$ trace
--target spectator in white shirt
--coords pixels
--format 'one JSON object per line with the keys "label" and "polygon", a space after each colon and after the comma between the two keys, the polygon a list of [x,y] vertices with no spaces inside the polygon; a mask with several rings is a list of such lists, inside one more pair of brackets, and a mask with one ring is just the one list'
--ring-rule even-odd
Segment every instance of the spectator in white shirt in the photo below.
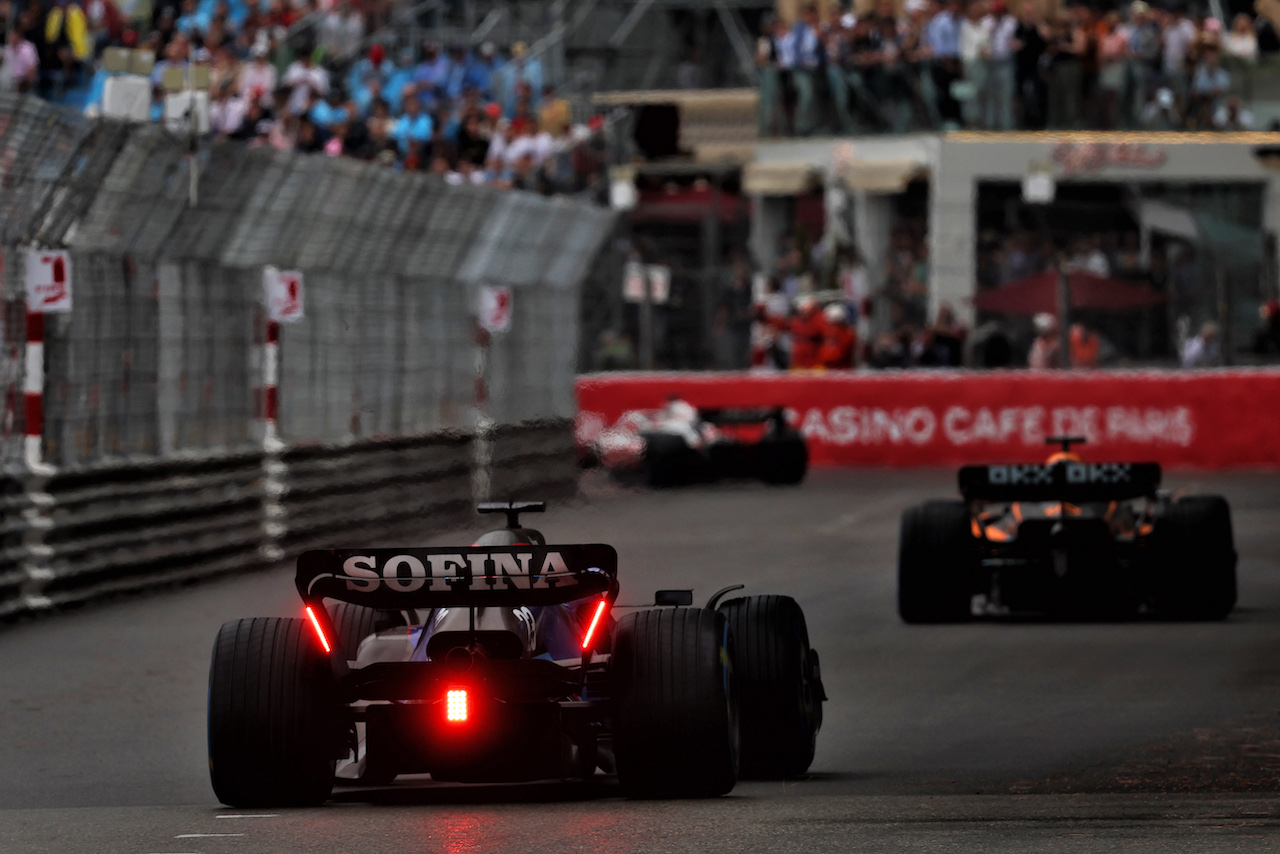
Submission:
{"label": "spectator in white shirt", "polygon": [[278,75],[275,67],[267,61],[267,48],[265,44],[255,44],[250,50],[251,62],[242,67],[237,80],[236,92],[242,98],[258,100],[265,106],[269,106],[277,85]]}
{"label": "spectator in white shirt", "polygon": [[1163,69],[1165,77],[1165,85],[1172,90],[1177,97],[1185,98],[1187,94],[1187,76],[1185,68],[1185,61],[1191,46],[1198,36],[1195,24],[1188,18],[1184,9],[1178,7],[1172,12],[1173,18],[1163,35]]}
{"label": "spectator in white shirt", "polygon": [[1239,98],[1235,96],[1230,96],[1225,99],[1223,104],[1215,111],[1213,122],[1214,128],[1221,131],[1244,131],[1253,130],[1255,125],[1255,118],[1249,109],[1242,107]]}
{"label": "spectator in white shirt", "polygon": [[1247,14],[1241,13],[1234,17],[1231,30],[1222,38],[1222,46],[1224,54],[1232,60],[1250,66],[1256,65],[1258,60],[1258,44],[1253,22]]}
{"label": "spectator in white shirt", "polygon": [[247,114],[248,99],[234,95],[232,88],[232,81],[227,80],[213,92],[209,108],[211,131],[218,136],[229,136],[239,130]]}
{"label": "spectator in white shirt", "polygon": [[328,71],[315,65],[309,51],[303,50],[296,61],[292,63],[286,71],[282,84],[291,90],[287,105],[288,113],[295,115],[302,115],[309,109],[313,96],[323,97],[327,95],[329,88]]}
{"label": "spectator in white shirt", "polygon": [[33,89],[37,81],[39,61],[35,46],[23,37],[22,29],[10,22],[2,63],[0,63],[0,88],[25,92]]}
{"label": "spectator in white shirt", "polygon": [[1220,342],[1220,327],[1215,323],[1210,321],[1203,324],[1199,334],[1188,339],[1183,346],[1181,355],[1182,367],[1187,368],[1199,368],[1219,366],[1223,361]]}
{"label": "spectator in white shirt", "polygon": [[987,65],[991,52],[991,19],[983,15],[986,5],[984,0],[971,0],[959,27],[959,47],[965,79],[969,85],[968,97],[963,100],[962,110],[966,124],[971,127],[986,126],[982,108],[987,87]]}
{"label": "spectator in white shirt", "polygon": [[1018,46],[1016,39],[1018,19],[1010,13],[1004,0],[997,0],[992,5],[987,25],[990,36],[990,56],[988,62],[986,96],[984,100],[984,121],[987,128],[998,130],[1010,130],[1013,126],[1013,104],[1016,87],[1015,53]]}

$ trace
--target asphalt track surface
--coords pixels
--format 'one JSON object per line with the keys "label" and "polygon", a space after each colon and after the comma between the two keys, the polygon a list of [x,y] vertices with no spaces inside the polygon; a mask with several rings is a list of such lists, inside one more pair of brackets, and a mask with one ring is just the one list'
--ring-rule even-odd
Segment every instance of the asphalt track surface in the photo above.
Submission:
{"label": "asphalt track surface", "polygon": [[[729,797],[708,801],[629,802],[607,778],[594,786],[465,787],[402,781],[384,790],[341,789],[323,809],[239,811],[217,805],[208,783],[204,741],[207,666],[215,631],[228,618],[298,613],[289,568],[227,578],[0,627],[0,852],[240,853],[245,852],[462,852],[979,851],[1263,851],[1280,848],[1280,474],[1170,474],[1174,484],[1227,496],[1233,508],[1240,563],[1240,605],[1228,622],[1199,624],[991,622],[916,628],[900,623],[894,610],[897,524],[905,506],[954,491],[951,472],[817,471],[798,489],[739,484],[657,493],[627,491],[593,474],[584,479],[583,498],[537,520],[552,542],[606,541],[619,550],[624,602],[646,602],[655,588],[692,586],[699,600],[728,583],[795,596],[804,607],[830,699],[811,775],[784,783],[741,783]],[[431,539],[432,544],[467,542],[484,524]]]}

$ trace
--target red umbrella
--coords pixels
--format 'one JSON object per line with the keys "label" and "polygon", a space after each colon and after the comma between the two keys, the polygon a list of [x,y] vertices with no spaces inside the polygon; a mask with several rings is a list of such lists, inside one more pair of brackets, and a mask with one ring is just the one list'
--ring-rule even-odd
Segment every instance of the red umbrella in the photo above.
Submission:
{"label": "red umbrella", "polygon": [[[1097,309],[1115,311],[1137,310],[1163,304],[1168,297],[1145,286],[1101,276],[1082,270],[1074,270],[1069,274],[1070,308]],[[974,299],[975,307],[986,311],[1014,315],[1031,315],[1039,313],[1058,314],[1059,272],[1051,269],[978,294]]]}

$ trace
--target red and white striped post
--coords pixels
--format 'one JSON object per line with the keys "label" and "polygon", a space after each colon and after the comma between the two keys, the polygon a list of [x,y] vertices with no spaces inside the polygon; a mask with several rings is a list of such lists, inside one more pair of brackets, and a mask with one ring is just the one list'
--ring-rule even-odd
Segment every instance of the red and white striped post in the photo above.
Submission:
{"label": "red and white striped post", "polygon": [[43,396],[45,383],[44,344],[45,317],[42,312],[28,311],[26,315],[26,358],[23,382],[26,432],[24,448],[24,459],[29,469],[34,472],[45,468],[42,441],[44,414]]}
{"label": "red and white striped post", "polygon": [[279,325],[277,321],[268,319],[263,350],[262,378],[263,384],[262,394],[263,398],[264,444],[269,445],[279,442],[277,425],[278,409],[278,392],[277,388],[279,367]]}

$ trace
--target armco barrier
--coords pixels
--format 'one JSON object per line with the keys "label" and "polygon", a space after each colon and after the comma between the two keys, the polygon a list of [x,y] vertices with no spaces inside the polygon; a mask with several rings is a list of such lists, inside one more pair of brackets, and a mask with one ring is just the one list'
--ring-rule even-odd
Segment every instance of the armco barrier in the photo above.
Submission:
{"label": "armco barrier", "polygon": [[1080,434],[1089,438],[1089,457],[1152,460],[1167,465],[1211,468],[1280,466],[1280,443],[1275,440],[1280,418],[1280,370],[1221,369],[1200,371],[986,372],[945,371],[814,373],[597,374],[578,378],[577,440],[583,444],[633,410],[657,408],[675,394],[697,406],[786,406],[792,421],[807,437],[813,462],[828,465],[926,466],[1004,460],[1019,462],[1043,459],[1046,435]]}
{"label": "armco barrier", "polygon": [[54,475],[28,493],[34,507],[25,516],[26,542],[22,548],[26,571],[25,607],[58,606],[120,591],[265,565],[260,549],[262,521],[261,481],[263,472],[261,452],[253,451],[193,459],[176,459],[94,467]]}
{"label": "armco barrier", "polygon": [[578,473],[573,435],[573,423],[566,418],[518,425],[507,425],[496,428],[491,436],[489,493],[496,498],[519,500],[538,500],[559,498],[576,493]]}
{"label": "armco barrier", "polygon": [[0,618],[80,602],[108,594],[273,565],[309,548],[358,544],[410,546],[447,527],[475,524],[472,503],[477,499],[560,498],[576,491],[572,422],[564,419],[500,427],[492,433],[484,480],[490,485],[486,495],[474,495],[475,436],[454,430],[418,437],[359,441],[340,447],[318,445],[91,467],[48,476],[0,477],[5,523],[0,538]]}
{"label": "armco barrier", "polygon": [[[371,544],[382,540],[387,545],[414,544],[425,531],[463,520],[471,499],[471,436],[460,433],[444,433],[425,437],[362,441],[341,447],[321,446],[292,448],[280,455],[286,469],[281,544],[286,555],[295,555],[304,549],[349,544]],[[394,543],[385,540],[399,536],[401,540]]]}

